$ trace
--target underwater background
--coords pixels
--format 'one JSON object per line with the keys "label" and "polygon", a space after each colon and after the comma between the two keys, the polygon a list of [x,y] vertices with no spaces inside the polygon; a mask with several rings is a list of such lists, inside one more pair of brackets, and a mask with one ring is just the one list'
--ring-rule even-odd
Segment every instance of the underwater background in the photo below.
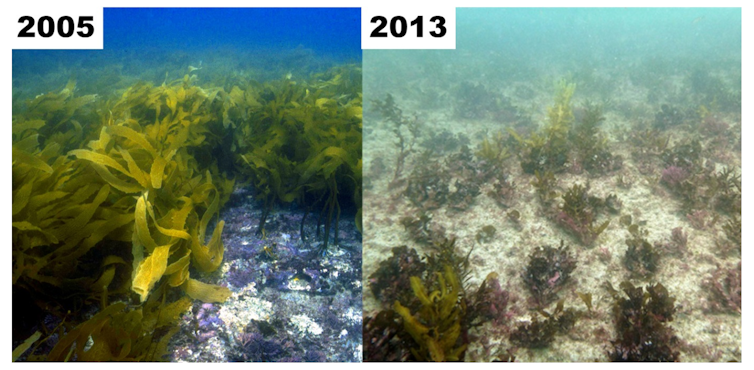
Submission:
{"label": "underwater background", "polygon": [[13,361],[361,361],[361,63],[359,9],[104,9],[104,51],[13,51],[13,209]]}
{"label": "underwater background", "polygon": [[741,12],[740,8],[502,9],[458,9],[456,50],[364,50],[364,66],[364,340],[364,361],[647,361],[721,362],[741,360]]}

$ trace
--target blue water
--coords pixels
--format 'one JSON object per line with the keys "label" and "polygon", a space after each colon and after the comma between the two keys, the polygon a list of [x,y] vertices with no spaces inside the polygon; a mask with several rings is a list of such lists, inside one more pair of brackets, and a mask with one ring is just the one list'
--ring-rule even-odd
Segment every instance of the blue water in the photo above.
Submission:
{"label": "blue water", "polygon": [[360,10],[356,8],[334,9],[250,8],[182,8],[176,9],[156,8],[106,8],[104,12],[106,32],[105,37],[105,49],[128,50],[132,48],[143,48],[191,50],[213,49],[219,47],[259,50],[280,51],[301,47],[313,50],[316,54],[329,54],[340,58],[360,59]]}
{"label": "blue water", "polygon": [[291,71],[295,77],[323,71],[334,65],[361,62],[360,35],[360,10],[356,8],[326,8],[320,9],[270,8],[104,8],[104,50],[59,50],[55,51],[15,50],[13,54],[13,71],[14,87],[40,92],[58,88],[72,75],[78,76],[80,86],[92,69],[116,68],[120,74],[161,82],[167,72],[174,77],[181,77],[189,66],[204,66],[206,71],[226,74],[232,71],[254,71],[254,78],[260,80],[281,78]]}
{"label": "blue water", "polygon": [[682,58],[697,59],[727,57],[741,57],[741,22],[741,8],[506,8],[457,9],[457,44],[459,50],[468,51],[486,50],[508,53],[523,58],[545,58],[552,62],[578,61],[603,57],[613,62],[645,57]]}

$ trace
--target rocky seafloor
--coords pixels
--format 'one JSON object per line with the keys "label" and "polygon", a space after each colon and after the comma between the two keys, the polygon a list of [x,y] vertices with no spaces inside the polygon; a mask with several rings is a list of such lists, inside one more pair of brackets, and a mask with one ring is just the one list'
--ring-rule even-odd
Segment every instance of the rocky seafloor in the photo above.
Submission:
{"label": "rocky seafloor", "polygon": [[226,302],[219,304],[197,302],[183,317],[180,331],[172,338],[169,350],[172,354],[171,361],[187,362],[280,361],[302,361],[313,362],[332,361],[343,362],[362,361],[362,339],[361,236],[355,226],[352,217],[346,217],[344,212],[339,222],[338,241],[334,243],[332,234],[326,253],[319,253],[324,239],[316,236],[317,214],[307,216],[304,229],[306,241],[300,239],[300,229],[304,210],[274,210],[268,216],[263,234],[258,232],[262,210],[247,189],[238,188],[219,217],[226,222],[222,236],[225,247],[224,262],[220,269],[212,274],[202,277],[203,281],[228,287],[234,293]]}

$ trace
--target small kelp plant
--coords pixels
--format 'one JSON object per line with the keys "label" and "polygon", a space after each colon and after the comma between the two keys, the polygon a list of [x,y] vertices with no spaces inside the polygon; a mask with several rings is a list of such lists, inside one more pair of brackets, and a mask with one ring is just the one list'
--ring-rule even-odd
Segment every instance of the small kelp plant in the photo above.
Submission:
{"label": "small kelp plant", "polygon": [[525,139],[520,136],[513,130],[509,128],[508,132],[516,139],[519,147],[519,157],[523,171],[531,175],[537,172],[543,173],[547,171],[558,172],[562,171],[569,158],[569,147],[568,136],[574,117],[571,107],[571,98],[577,86],[562,79],[556,83],[555,104],[547,108],[547,121],[541,132],[532,133],[529,138]]}
{"label": "small kelp plant", "polygon": [[396,300],[394,309],[403,319],[405,329],[410,335],[418,347],[412,347],[411,352],[418,361],[430,361],[440,362],[461,360],[467,345],[457,343],[462,341],[460,337],[462,320],[466,312],[466,304],[462,294],[461,284],[451,267],[446,266],[444,274],[437,273],[436,290],[428,291],[418,276],[411,277],[411,285],[414,293],[421,303],[421,308],[416,319],[409,310]]}
{"label": "small kelp plant", "polygon": [[468,254],[459,253],[454,239],[445,239],[441,242],[434,242],[430,252],[422,260],[414,249],[404,246],[393,248],[391,257],[381,262],[378,270],[369,276],[369,287],[384,308],[374,315],[365,317],[363,335],[366,361],[463,361],[469,341],[468,329],[491,322],[495,325],[501,325],[508,320],[507,311],[509,293],[502,288],[497,273],[490,272],[478,288],[472,290],[467,282],[470,271]]}

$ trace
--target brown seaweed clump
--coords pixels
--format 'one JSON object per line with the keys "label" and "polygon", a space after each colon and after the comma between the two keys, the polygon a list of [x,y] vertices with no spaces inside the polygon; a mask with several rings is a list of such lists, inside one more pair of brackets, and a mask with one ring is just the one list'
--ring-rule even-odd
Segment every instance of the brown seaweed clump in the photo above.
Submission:
{"label": "brown seaweed clump", "polygon": [[364,362],[388,362],[407,361],[411,355],[410,351],[405,349],[409,347],[402,338],[407,336],[400,322],[399,317],[393,310],[383,310],[374,315],[370,315],[364,318],[363,325],[363,335],[364,357]]}
{"label": "brown seaweed clump", "polygon": [[638,225],[630,225],[629,230],[631,237],[625,241],[628,247],[623,258],[623,263],[626,269],[630,271],[632,276],[642,278],[653,276],[659,267],[660,255],[659,251],[651,243],[646,240],[647,231],[638,227]]}
{"label": "brown seaweed clump", "polygon": [[645,292],[641,287],[635,287],[625,280],[620,286],[624,294],[616,291],[608,282],[606,286],[615,301],[613,309],[617,334],[617,338],[611,342],[613,349],[607,353],[610,361],[651,362],[674,362],[679,361],[679,340],[667,323],[672,321],[675,313],[675,299],[670,296],[666,288],[661,284],[648,285]]}
{"label": "brown seaweed clump", "polygon": [[546,348],[553,342],[556,334],[564,334],[570,331],[579,317],[580,313],[571,308],[564,310],[564,301],[560,300],[552,314],[542,310],[538,312],[545,317],[543,320],[538,319],[538,314],[534,313],[530,322],[519,323],[511,334],[510,338],[512,342],[520,346],[530,348]]}
{"label": "brown seaweed clump", "polygon": [[[577,237],[584,246],[591,246],[600,234],[608,227],[609,220],[597,225],[596,220],[599,211],[607,206],[608,202],[602,199],[588,194],[588,188],[579,184],[575,184],[562,195],[563,203],[560,207],[555,219],[562,228]],[[616,203],[615,198],[611,202]]]}
{"label": "brown seaweed clump", "polygon": [[524,283],[532,294],[534,300],[538,306],[542,307],[546,306],[556,299],[558,293],[563,287],[569,283],[571,275],[576,266],[576,262],[568,247],[561,242],[560,247],[554,248],[549,246],[537,247],[529,256],[529,262],[522,276]]}
{"label": "brown seaweed clump", "polygon": [[712,274],[703,280],[702,286],[709,291],[709,306],[711,311],[741,314],[742,300],[742,294],[741,263],[739,262],[736,266],[726,267],[719,266]]}
{"label": "brown seaweed clump", "polygon": [[406,246],[401,246],[392,248],[392,256],[389,258],[380,262],[379,269],[369,276],[369,286],[375,297],[382,302],[385,306],[389,307],[396,301],[400,301],[405,303],[412,302],[414,298],[412,291],[410,278],[413,276],[422,276],[427,267],[415,250]]}

